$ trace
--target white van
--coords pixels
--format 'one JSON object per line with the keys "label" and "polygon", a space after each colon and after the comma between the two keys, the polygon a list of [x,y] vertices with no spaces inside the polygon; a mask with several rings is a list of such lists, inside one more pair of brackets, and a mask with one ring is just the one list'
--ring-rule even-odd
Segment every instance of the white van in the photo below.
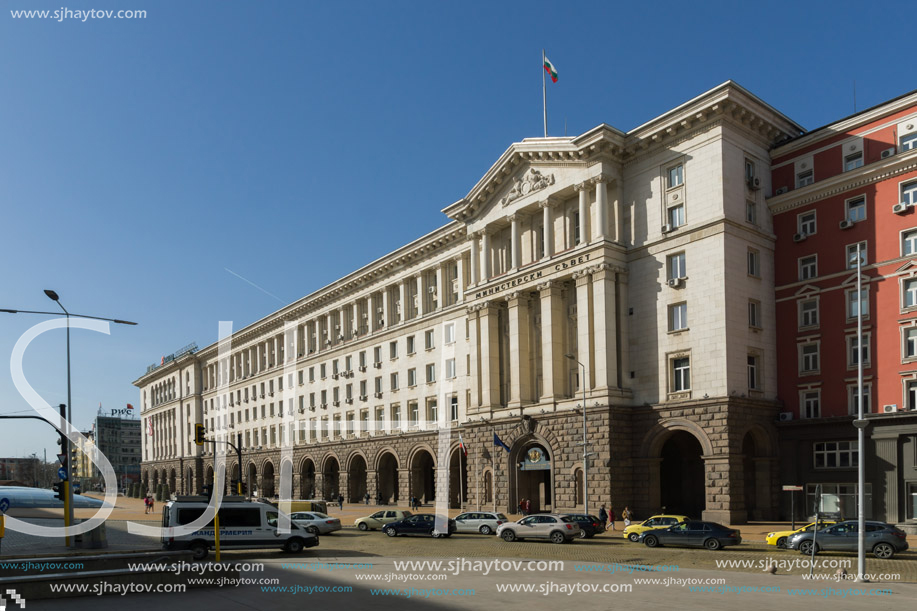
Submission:
{"label": "white van", "polygon": [[[289,533],[283,534],[278,531],[278,510],[267,504],[245,501],[243,497],[223,497],[219,511],[220,541],[221,550],[278,547],[287,552],[300,553],[303,549],[319,545],[318,537],[309,533],[291,521]],[[208,506],[208,498],[201,496],[179,496],[163,505],[162,528],[167,528],[188,524],[200,517]],[[162,536],[164,550],[193,550],[195,560],[203,560],[215,546],[214,526],[212,520],[208,526],[190,534],[177,537]]]}

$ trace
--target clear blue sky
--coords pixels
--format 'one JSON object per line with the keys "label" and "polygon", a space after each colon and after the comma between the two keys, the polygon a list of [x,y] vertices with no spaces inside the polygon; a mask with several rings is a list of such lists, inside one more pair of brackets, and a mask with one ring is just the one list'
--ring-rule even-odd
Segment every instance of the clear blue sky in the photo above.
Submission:
{"label": "clear blue sky", "polygon": [[[218,320],[232,320],[238,329],[447,222],[440,210],[464,196],[511,142],[542,134],[541,50],[544,46],[561,79],[548,85],[549,135],[579,134],[603,122],[626,131],[731,78],[809,129],[853,113],[853,80],[860,110],[916,88],[917,82],[902,80],[910,57],[897,29],[912,3],[881,3],[881,11],[860,2],[685,3],[543,2],[321,2],[2,0],[0,32],[0,308],[50,310],[56,307],[41,291],[52,287],[70,311],[138,321],[139,327],[112,326],[112,336],[73,331],[74,424],[88,428],[100,401],[106,409],[139,404],[139,391],[131,384],[152,363],[194,340],[202,347],[216,339]],[[64,333],[60,330],[36,340],[26,360],[26,376],[51,405],[65,401]],[[0,314],[0,414],[29,413],[10,380],[9,355],[18,337],[41,317]],[[55,437],[45,425],[0,422],[0,456],[55,453]],[[9,10],[62,8],[144,9],[146,20],[13,20]],[[231,274],[227,269],[272,293],[278,300]]]}

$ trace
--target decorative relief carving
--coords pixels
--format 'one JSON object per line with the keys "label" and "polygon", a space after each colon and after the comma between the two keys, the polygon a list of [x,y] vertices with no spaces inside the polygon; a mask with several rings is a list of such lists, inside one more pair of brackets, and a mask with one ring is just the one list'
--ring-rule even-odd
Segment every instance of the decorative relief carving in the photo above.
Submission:
{"label": "decorative relief carving", "polygon": [[538,284],[536,287],[538,291],[545,291],[549,290],[553,288],[559,288],[558,283],[552,280],[549,280],[545,282]]}
{"label": "decorative relief carving", "polygon": [[530,168],[528,172],[519,177],[512,178],[514,182],[513,186],[507,195],[501,199],[501,204],[505,206],[519,198],[543,189],[554,184],[555,179],[553,174],[547,175],[543,174],[535,168]]}

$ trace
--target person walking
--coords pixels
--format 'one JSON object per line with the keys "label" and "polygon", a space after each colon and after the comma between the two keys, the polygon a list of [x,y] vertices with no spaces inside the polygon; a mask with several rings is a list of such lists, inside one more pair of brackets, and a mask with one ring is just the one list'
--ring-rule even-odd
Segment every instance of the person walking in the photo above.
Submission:
{"label": "person walking", "polygon": [[368,492],[369,491],[367,491],[364,496],[365,500],[365,503],[368,507],[370,500],[370,496]]}
{"label": "person walking", "polygon": [[531,513],[531,503],[530,499],[525,499],[524,502],[524,511],[525,515],[530,515]]}
{"label": "person walking", "polygon": [[149,494],[148,494],[144,496],[145,514],[149,514],[150,512],[150,498]]}
{"label": "person walking", "polygon": [[602,524],[603,528],[607,528],[608,514],[605,504],[602,504],[598,516],[599,520]]}
{"label": "person walking", "polygon": [[342,494],[339,494],[338,497],[338,503],[341,510],[343,510],[344,498]]}
{"label": "person walking", "polygon": [[629,526],[631,523],[633,516],[632,512],[630,511],[628,506],[625,506],[621,516],[624,523],[625,528]]}
{"label": "person walking", "polygon": [[616,530],[615,529],[615,514],[613,508],[609,505],[608,512],[608,517],[610,529],[612,531]]}

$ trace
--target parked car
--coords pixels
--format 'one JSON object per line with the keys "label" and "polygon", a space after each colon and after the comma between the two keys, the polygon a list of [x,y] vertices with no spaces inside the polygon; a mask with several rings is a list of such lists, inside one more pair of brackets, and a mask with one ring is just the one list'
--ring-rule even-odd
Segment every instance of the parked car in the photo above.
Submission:
{"label": "parked car", "polygon": [[[766,537],[766,544],[775,546],[781,549],[785,549],[789,538],[796,534],[806,532],[811,532],[815,525],[815,521],[795,530],[776,531],[768,533]],[[836,524],[836,520],[818,520],[819,530],[828,526]]]}
{"label": "parked car", "polygon": [[509,522],[500,525],[497,530],[497,535],[507,542],[512,542],[518,540],[538,538],[547,539],[555,543],[565,543],[579,537],[582,530],[574,519],[564,515],[556,514],[541,514],[528,516],[516,522]]}
{"label": "parked car", "polygon": [[319,512],[297,512],[290,515],[291,520],[308,532],[316,535],[323,534],[327,534],[334,531],[341,530],[342,527],[340,519],[330,517],[326,514]]}
{"label": "parked car", "polygon": [[671,526],[677,524],[688,521],[689,517],[682,515],[671,515],[665,514],[663,515],[655,515],[640,523],[633,523],[625,528],[622,535],[630,541],[635,542],[639,541],[640,534],[648,530]]}
{"label": "parked car", "polygon": [[584,514],[566,514],[576,521],[581,530],[580,534],[580,538],[591,538],[598,534],[605,532],[605,524],[601,522],[597,516]]}
{"label": "parked car", "polygon": [[368,516],[359,518],[354,523],[360,531],[365,531],[379,529],[390,523],[402,520],[412,515],[411,511],[401,510],[380,510]]}
{"label": "parked car", "polygon": [[704,547],[711,550],[716,550],[726,546],[737,545],[741,543],[741,532],[713,522],[697,521],[689,521],[673,525],[667,528],[648,530],[641,533],[640,540],[649,547],[656,547],[662,545],[684,546],[691,547]]}
{"label": "parked car", "polygon": [[[823,551],[858,551],[858,521],[849,519],[815,532],[811,531],[793,535],[787,542],[788,549],[795,549],[806,555],[816,553]],[[865,549],[878,558],[885,559],[892,558],[894,554],[908,550],[908,545],[905,532],[892,525],[868,520],[865,524]]]}
{"label": "parked car", "polygon": [[474,533],[478,532],[485,535],[490,535],[495,533],[500,525],[509,521],[507,517],[501,513],[487,512],[468,512],[458,515],[455,519],[457,532],[467,532]]}
{"label": "parked car", "polygon": [[456,522],[452,519],[448,519],[448,532],[437,531],[434,527],[438,524],[442,525],[447,519],[445,516],[437,516],[433,514],[416,514],[402,520],[389,523],[383,527],[383,532],[390,537],[394,537],[403,534],[416,534],[429,535],[435,538],[444,537],[448,537],[456,531]]}

